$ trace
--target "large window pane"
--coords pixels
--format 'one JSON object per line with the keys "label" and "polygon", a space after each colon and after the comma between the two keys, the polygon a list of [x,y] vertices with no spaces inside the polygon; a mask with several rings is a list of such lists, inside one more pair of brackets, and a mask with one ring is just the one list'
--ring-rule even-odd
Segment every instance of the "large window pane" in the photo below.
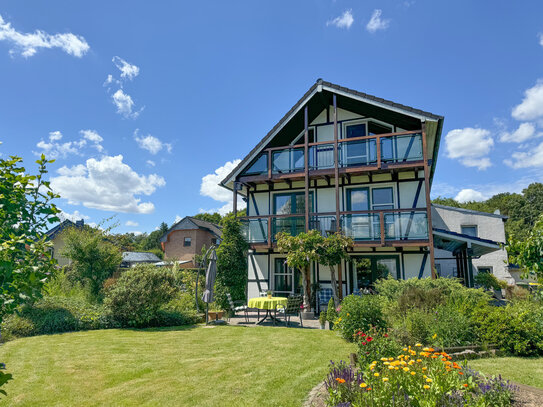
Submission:
{"label": "large window pane", "polygon": [[267,154],[261,154],[256,160],[244,173],[245,174],[258,174],[267,173],[268,169],[267,162]]}
{"label": "large window pane", "polygon": [[361,137],[366,136],[366,124],[358,124],[354,125],[350,125],[346,127],[346,138],[348,138]]}
{"label": "large window pane", "polygon": [[392,133],[392,127],[380,124],[373,122],[370,121],[368,124],[368,134],[371,135],[381,134]]}
{"label": "large window pane", "polygon": [[393,191],[392,187],[387,187],[383,188],[372,188],[372,205],[374,210],[387,209],[394,209]]}
{"label": "large window pane", "polygon": [[352,189],[348,190],[348,199],[347,201],[348,205],[347,211],[363,211],[369,209],[369,195],[367,187],[362,189]]}

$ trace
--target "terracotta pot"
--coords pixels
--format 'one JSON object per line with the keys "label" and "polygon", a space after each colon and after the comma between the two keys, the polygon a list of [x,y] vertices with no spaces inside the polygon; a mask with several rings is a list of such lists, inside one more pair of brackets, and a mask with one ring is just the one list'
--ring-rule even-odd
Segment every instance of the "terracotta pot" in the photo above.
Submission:
{"label": "terracotta pot", "polygon": [[222,319],[224,311],[209,311],[208,313],[208,317],[209,321]]}

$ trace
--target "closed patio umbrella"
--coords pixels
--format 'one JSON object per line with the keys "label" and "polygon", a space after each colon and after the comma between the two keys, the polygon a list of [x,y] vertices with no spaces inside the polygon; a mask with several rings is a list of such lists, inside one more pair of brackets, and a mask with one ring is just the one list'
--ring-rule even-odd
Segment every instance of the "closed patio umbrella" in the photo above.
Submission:
{"label": "closed patio umbrella", "polygon": [[209,260],[208,267],[206,273],[206,280],[205,289],[203,294],[202,299],[206,304],[206,324],[208,321],[208,315],[209,303],[214,301],[214,293],[213,291],[217,272],[217,268],[216,263],[217,258],[215,250],[213,249],[210,255]]}

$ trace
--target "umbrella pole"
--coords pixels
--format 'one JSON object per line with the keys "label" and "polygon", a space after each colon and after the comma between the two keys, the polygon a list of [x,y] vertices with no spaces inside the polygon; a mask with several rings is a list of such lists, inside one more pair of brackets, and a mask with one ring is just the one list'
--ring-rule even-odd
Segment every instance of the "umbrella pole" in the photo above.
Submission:
{"label": "umbrella pole", "polygon": [[209,321],[208,318],[209,307],[209,303],[206,303],[206,325],[207,325]]}

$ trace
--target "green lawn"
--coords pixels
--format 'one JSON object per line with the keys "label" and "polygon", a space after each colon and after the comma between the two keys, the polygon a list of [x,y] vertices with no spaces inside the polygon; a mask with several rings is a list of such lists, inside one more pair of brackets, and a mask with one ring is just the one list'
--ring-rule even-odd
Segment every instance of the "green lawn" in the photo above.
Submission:
{"label": "green lawn", "polygon": [[4,387],[9,396],[1,403],[12,406],[31,406],[46,405],[65,406],[128,405],[169,406],[299,406],[311,388],[325,377],[329,360],[346,359],[355,348],[330,331],[288,328],[219,326],[206,328],[200,327],[154,330],[101,330],[26,338],[7,343],[0,348],[0,360],[6,363],[8,370],[16,379]]}
{"label": "green lawn", "polygon": [[515,382],[543,389],[543,357],[535,358],[502,357],[490,358],[474,360],[469,362],[470,367],[483,373],[489,375],[496,375],[501,374],[503,378],[511,380]]}

